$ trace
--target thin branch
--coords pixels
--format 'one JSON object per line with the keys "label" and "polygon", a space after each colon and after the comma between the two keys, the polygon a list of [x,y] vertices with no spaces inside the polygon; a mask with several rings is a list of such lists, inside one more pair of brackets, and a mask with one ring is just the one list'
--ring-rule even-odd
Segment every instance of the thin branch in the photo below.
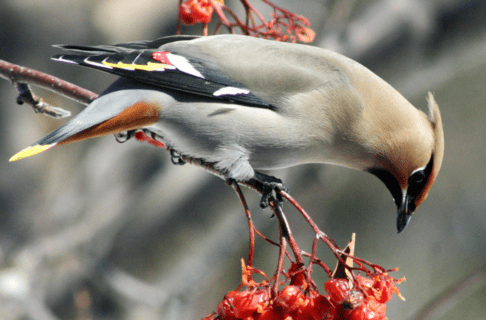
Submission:
{"label": "thin branch", "polygon": [[275,199],[270,206],[271,207],[280,223],[281,235],[286,238],[291,248],[295,258],[298,264],[303,264],[302,253],[295,240],[293,236],[289,225],[286,217],[282,210],[280,205],[276,205]]}
{"label": "thin branch", "polygon": [[181,7],[183,0],[179,0],[178,11],[178,17],[177,22],[176,33],[177,35],[181,35],[181,32],[182,22],[180,18],[180,13]]}
{"label": "thin branch", "polygon": [[89,104],[98,97],[98,95],[90,91],[51,75],[32,69],[13,64],[3,60],[0,60],[0,77],[10,80],[12,84],[25,83],[32,84],[62,95],[79,103],[87,105]]}
{"label": "thin branch", "polygon": [[58,107],[55,107],[45,102],[42,98],[38,98],[33,92],[28,84],[24,83],[17,83],[17,87],[19,94],[17,98],[17,104],[21,105],[25,103],[33,107],[34,111],[37,113],[41,113],[46,115],[57,119],[67,117],[68,117],[72,114],[70,112]]}
{"label": "thin branch", "polygon": [[247,265],[251,267],[252,267],[253,261],[255,242],[255,227],[252,220],[251,215],[251,213],[249,209],[245,198],[237,182],[233,181],[232,180],[231,185],[237,194],[244,209],[247,217],[249,232],[250,243],[249,246],[249,255]]}
{"label": "thin branch", "polygon": [[274,275],[275,281],[274,285],[272,288],[272,294],[275,298],[277,295],[279,283],[279,277],[283,270],[283,266],[285,255],[286,250],[287,242],[286,238],[282,235],[281,234],[280,238],[279,257],[277,265],[277,268]]}

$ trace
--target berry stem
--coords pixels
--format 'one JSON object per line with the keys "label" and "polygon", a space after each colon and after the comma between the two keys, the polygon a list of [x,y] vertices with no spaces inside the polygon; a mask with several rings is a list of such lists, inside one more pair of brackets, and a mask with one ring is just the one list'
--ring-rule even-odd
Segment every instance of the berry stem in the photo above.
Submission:
{"label": "berry stem", "polygon": [[249,233],[249,238],[250,240],[249,247],[248,266],[252,267],[254,254],[255,240],[255,227],[251,217],[251,213],[248,207],[246,200],[242,191],[237,182],[233,180],[231,184],[231,185],[237,194],[243,207],[244,208],[248,223]]}

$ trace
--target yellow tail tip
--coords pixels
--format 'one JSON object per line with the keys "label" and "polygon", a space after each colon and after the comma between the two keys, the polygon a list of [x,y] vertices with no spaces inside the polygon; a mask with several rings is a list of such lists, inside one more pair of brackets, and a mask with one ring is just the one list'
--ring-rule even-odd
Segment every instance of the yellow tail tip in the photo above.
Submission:
{"label": "yellow tail tip", "polygon": [[9,161],[10,162],[16,161],[24,158],[29,157],[42,152],[56,145],[56,143],[52,144],[44,145],[36,145],[27,147],[10,158]]}

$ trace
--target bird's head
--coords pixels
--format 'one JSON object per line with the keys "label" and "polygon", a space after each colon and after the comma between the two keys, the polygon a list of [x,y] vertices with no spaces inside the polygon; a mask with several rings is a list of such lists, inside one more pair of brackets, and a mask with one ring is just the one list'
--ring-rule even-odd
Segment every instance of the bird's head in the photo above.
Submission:
{"label": "bird's head", "polygon": [[397,228],[399,233],[404,230],[414,212],[427,197],[429,191],[441,167],[444,153],[444,137],[440,112],[437,104],[432,94],[429,92],[427,100],[428,104],[429,113],[425,120],[418,125],[421,126],[421,134],[408,134],[407,138],[400,141],[400,145],[391,147],[392,152],[384,156],[378,167],[372,168],[368,171],[378,177],[387,187],[391,193],[398,210],[397,215]]}

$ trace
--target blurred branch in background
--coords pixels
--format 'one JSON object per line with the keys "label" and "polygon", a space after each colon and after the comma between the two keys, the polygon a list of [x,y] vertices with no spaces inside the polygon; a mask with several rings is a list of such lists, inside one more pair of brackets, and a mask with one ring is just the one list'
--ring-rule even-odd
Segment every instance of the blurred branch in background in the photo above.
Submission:
{"label": "blurred branch in background", "polygon": [[480,287],[485,285],[486,281],[486,267],[483,266],[473,272],[444,290],[444,291],[431,300],[415,315],[414,319],[439,319],[450,310],[455,308],[461,301],[466,299],[475,293]]}

